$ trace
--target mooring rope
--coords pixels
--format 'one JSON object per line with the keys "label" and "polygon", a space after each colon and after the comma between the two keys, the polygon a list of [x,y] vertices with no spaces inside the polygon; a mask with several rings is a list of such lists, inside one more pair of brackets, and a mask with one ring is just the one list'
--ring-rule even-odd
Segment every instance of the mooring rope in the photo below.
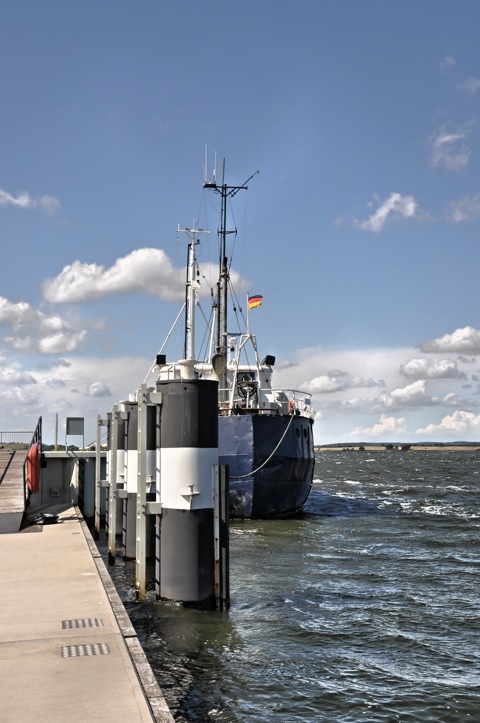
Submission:
{"label": "mooring rope", "polygon": [[275,453],[281,444],[287,433],[293,421],[294,415],[293,413],[289,422],[282,436],[276,446],[271,453],[259,467],[251,472],[247,474],[237,476],[233,476],[229,479],[233,479],[237,480],[254,475],[264,467],[268,463]]}

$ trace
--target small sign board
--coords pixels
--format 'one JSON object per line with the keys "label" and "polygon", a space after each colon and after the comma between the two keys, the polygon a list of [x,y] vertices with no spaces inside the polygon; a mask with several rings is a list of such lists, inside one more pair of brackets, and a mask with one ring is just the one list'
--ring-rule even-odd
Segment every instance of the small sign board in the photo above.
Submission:
{"label": "small sign board", "polygon": [[84,418],[78,417],[66,417],[66,436],[74,435],[83,436],[84,434]]}

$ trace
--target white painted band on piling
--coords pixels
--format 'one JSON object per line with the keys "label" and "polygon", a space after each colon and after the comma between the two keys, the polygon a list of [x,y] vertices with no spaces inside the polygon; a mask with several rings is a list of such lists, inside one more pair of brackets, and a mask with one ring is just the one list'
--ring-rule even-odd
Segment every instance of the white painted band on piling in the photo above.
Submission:
{"label": "white painted band on piling", "polygon": [[160,453],[160,493],[157,497],[162,503],[164,508],[183,510],[189,510],[213,508],[214,497],[213,484],[213,466],[218,464],[218,448],[161,448]]}
{"label": "white painted band on piling", "polygon": [[[123,477],[127,491],[130,493],[137,493],[138,477],[138,453],[136,449],[128,449],[125,453],[124,465],[122,469]],[[155,482],[156,474],[156,451],[148,449],[146,451],[146,462],[147,484],[150,477],[152,481],[153,486]],[[154,491],[154,485],[150,491]]]}

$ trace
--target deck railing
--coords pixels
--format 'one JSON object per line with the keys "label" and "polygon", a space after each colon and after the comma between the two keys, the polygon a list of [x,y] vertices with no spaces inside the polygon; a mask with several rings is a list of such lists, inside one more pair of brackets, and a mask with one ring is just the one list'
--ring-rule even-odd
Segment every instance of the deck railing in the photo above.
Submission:
{"label": "deck railing", "polygon": [[24,463],[23,472],[24,493],[25,507],[26,508],[28,502],[29,496],[28,492],[27,469],[27,462],[28,452],[34,444],[39,444],[41,454],[42,438],[42,417],[40,416],[38,420],[37,425],[33,434],[29,433],[31,435],[27,453]]}
{"label": "deck railing", "polygon": [[32,431],[0,431],[0,445],[5,444],[16,444],[25,445],[25,447],[29,446],[32,436]]}

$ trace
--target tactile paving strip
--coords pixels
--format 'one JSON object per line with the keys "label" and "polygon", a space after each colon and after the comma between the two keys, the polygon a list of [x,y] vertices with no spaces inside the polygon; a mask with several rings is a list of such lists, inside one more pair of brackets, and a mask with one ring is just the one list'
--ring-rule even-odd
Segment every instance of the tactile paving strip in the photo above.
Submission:
{"label": "tactile paving strip", "polygon": [[99,643],[101,644],[70,645],[62,647],[62,657],[66,658],[109,654],[110,650],[107,644]]}
{"label": "tactile paving strip", "polygon": [[92,619],[80,619],[66,620],[62,621],[62,629],[88,628],[96,627],[100,627],[104,625],[103,620],[99,618],[94,618]]}

